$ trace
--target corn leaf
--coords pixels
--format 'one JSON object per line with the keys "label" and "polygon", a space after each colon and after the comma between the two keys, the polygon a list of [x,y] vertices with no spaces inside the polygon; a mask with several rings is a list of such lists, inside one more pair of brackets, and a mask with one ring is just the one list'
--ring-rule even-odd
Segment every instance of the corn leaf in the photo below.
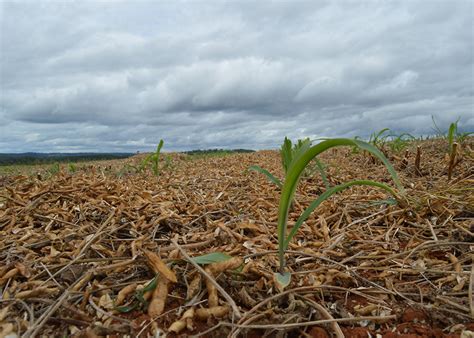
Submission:
{"label": "corn leaf", "polygon": [[138,307],[138,303],[134,303],[133,305],[127,306],[119,306],[114,307],[114,309],[121,313],[126,313],[130,312],[134,310]]}
{"label": "corn leaf", "polygon": [[309,205],[307,209],[302,213],[286,238],[283,249],[286,250],[290,242],[297,232],[303,223],[320,204],[326,200],[331,196],[336,193],[344,190],[350,187],[357,185],[362,185],[369,186],[378,187],[387,191],[395,196],[395,192],[388,186],[384,184],[378,182],[367,180],[355,180],[349,182],[338,185],[328,189]]}
{"label": "corn leaf", "polygon": [[302,173],[311,160],[328,149],[339,146],[355,146],[372,154],[376,157],[380,159],[382,163],[386,166],[393,180],[402,194],[404,192],[403,188],[393,167],[383,153],[374,146],[368,143],[362,141],[342,138],[338,139],[327,139],[311,147],[295,158],[287,173],[282,189],[279,206],[278,227],[279,255],[280,267],[280,273],[282,273],[285,266],[284,253],[286,246],[286,235],[288,215],[289,209],[294,197],[298,183]]}
{"label": "corn leaf", "polygon": [[280,188],[282,188],[282,184],[280,180],[273,175],[268,171],[256,165],[252,165],[254,166],[251,166],[247,169],[252,170],[258,172],[265,175],[271,182],[275,184]]}
{"label": "corn leaf", "polygon": [[323,182],[325,186],[326,190],[330,189],[330,185],[325,172],[323,164],[316,158],[315,160],[317,167],[318,170],[321,176]]}
{"label": "corn leaf", "polygon": [[216,252],[213,253],[211,253],[200,256],[194,257],[192,259],[194,262],[200,265],[204,265],[225,261],[233,257],[224,253]]}

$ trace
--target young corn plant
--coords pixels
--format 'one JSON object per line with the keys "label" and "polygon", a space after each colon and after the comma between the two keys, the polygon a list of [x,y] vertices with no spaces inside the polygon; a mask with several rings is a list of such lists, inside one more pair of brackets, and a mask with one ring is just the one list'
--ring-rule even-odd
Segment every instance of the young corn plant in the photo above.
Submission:
{"label": "young corn plant", "polygon": [[445,133],[439,128],[435,120],[433,115],[432,119],[434,126],[433,130],[436,132],[437,137],[446,139],[448,142],[448,153],[452,153],[453,143],[456,142],[460,144],[464,143],[467,137],[474,134],[474,132],[459,132],[458,127],[459,118],[454,122],[451,123],[449,127],[447,132]]}
{"label": "young corn plant", "polygon": [[48,172],[50,176],[53,176],[59,173],[61,170],[60,164],[57,161],[48,168]]}
{"label": "young corn plant", "polygon": [[336,193],[353,186],[360,185],[370,186],[380,188],[388,192],[396,198],[400,198],[395,190],[385,184],[369,180],[356,180],[337,185],[329,188],[310,204],[297,220],[291,231],[287,234],[288,215],[296,190],[298,183],[303,172],[310,162],[319,155],[330,148],[342,146],[355,146],[370,153],[381,161],[385,165],[400,193],[403,195],[404,191],[395,171],[389,161],[377,147],[369,143],[358,140],[341,138],[337,139],[327,139],[313,146],[309,143],[306,147],[301,147],[292,154],[292,160],[288,164],[279,204],[277,233],[278,231],[278,244],[279,272],[275,274],[275,280],[277,288],[281,290],[289,284],[291,280],[291,274],[285,270],[286,268],[285,253],[289,244],[301,226],[314,210],[323,202]]}
{"label": "young corn plant", "polygon": [[459,119],[454,122],[450,124],[450,126],[448,130],[447,136],[449,147],[449,151],[451,154],[453,150],[453,146],[454,142],[461,144],[465,142],[466,138],[473,134],[474,134],[474,132],[459,132],[458,127],[458,125]]}
{"label": "young corn plant", "polygon": [[69,162],[68,167],[70,173],[75,173],[77,171],[77,167],[74,163],[70,163]]}
{"label": "young corn plant", "polygon": [[416,140],[416,138],[412,135],[408,133],[403,133],[399,135],[394,134],[390,135],[392,139],[388,142],[390,149],[394,152],[398,153],[404,150],[409,145],[411,141]]}
{"label": "young corn plant", "polygon": [[161,138],[159,143],[155,152],[147,156],[142,162],[140,166],[140,171],[143,171],[150,163],[151,165],[151,169],[155,176],[158,176],[160,172],[159,164],[160,160],[160,152],[163,146],[164,142]]}
{"label": "young corn plant", "polygon": [[390,130],[389,128],[385,128],[377,132],[375,132],[370,135],[369,142],[367,142],[371,144],[379,149],[382,149],[387,140],[390,136]]}

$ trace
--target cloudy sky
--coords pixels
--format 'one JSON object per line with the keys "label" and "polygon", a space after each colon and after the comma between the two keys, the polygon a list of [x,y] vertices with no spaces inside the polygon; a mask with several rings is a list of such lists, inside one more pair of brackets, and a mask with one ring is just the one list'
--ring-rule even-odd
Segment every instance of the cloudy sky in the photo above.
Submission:
{"label": "cloudy sky", "polygon": [[293,138],[304,137],[365,136],[384,127],[420,135],[432,133],[431,114],[442,128],[459,117],[462,129],[474,132],[474,2],[470,0],[376,1],[182,1],[2,1],[0,7],[0,152],[52,151],[150,151],[161,137],[165,140],[165,150],[184,150],[200,148],[276,148],[285,135]]}

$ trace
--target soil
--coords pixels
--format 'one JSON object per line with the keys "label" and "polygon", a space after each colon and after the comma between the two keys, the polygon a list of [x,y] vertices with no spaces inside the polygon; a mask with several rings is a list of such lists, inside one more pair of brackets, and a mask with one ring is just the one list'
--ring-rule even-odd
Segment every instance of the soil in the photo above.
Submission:
{"label": "soil", "polygon": [[[237,337],[283,336],[292,337],[335,337],[341,332],[347,337],[466,337],[474,331],[472,299],[474,235],[474,183],[473,138],[469,138],[463,146],[449,181],[447,147],[443,139],[413,143],[406,154],[383,149],[395,167],[406,191],[398,196],[398,204],[384,202],[390,197],[386,192],[372,187],[353,187],[333,196],[318,207],[298,231],[286,254],[287,268],[292,274],[291,283],[282,291],[275,286],[274,273],[279,270],[277,228],[280,190],[259,173],[246,170],[252,165],[259,165],[279,177],[283,176],[278,151],[267,151],[197,159],[179,154],[173,155],[156,178],[149,169],[139,173],[129,165],[137,166],[145,156],[88,165],[70,174],[66,166],[56,175],[43,173],[0,177],[0,336],[55,336],[86,337],[157,336],[161,333],[168,336]],[[355,179],[369,179],[394,185],[385,167],[364,152],[355,153],[349,148],[328,150],[321,158],[331,186]],[[289,217],[290,228],[307,206],[326,189],[317,170],[307,170],[300,182]],[[204,264],[195,258],[209,253],[224,253],[234,258],[218,262]],[[421,146],[421,168],[415,168],[416,145]]]}

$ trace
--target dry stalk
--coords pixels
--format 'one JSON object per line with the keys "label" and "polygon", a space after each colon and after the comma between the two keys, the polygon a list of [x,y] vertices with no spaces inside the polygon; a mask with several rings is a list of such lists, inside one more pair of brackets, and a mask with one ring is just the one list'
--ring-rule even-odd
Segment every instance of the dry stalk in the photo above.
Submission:
{"label": "dry stalk", "polygon": [[52,305],[35,321],[33,325],[28,328],[26,332],[22,336],[23,338],[36,337],[41,329],[51,316],[61,307],[62,303],[66,300],[70,293],[69,289],[64,291],[62,295],[58,298],[56,302]]}
{"label": "dry stalk", "polygon": [[438,241],[438,239],[433,227],[433,226],[429,220],[427,219],[426,221],[432,234],[434,240],[437,241]]}
{"label": "dry stalk", "polygon": [[402,160],[401,164],[401,168],[404,169],[407,167],[408,163],[409,150],[407,149],[405,152],[405,154]]}
{"label": "dry stalk", "polygon": [[459,143],[455,142],[452,144],[452,148],[450,154],[448,169],[448,181],[450,181],[452,176],[453,170],[455,166],[457,163],[456,162],[458,150],[458,144]]}
{"label": "dry stalk", "polygon": [[420,166],[421,162],[421,146],[417,146],[416,152],[415,163],[415,170],[416,174],[420,176],[422,175]]}
{"label": "dry stalk", "polygon": [[[471,270],[470,279],[468,291],[469,303],[471,318],[472,319],[474,319],[474,297],[473,293],[474,287],[474,264],[471,267]],[[473,262],[471,263],[474,263],[474,258],[474,257],[472,258]]]}

